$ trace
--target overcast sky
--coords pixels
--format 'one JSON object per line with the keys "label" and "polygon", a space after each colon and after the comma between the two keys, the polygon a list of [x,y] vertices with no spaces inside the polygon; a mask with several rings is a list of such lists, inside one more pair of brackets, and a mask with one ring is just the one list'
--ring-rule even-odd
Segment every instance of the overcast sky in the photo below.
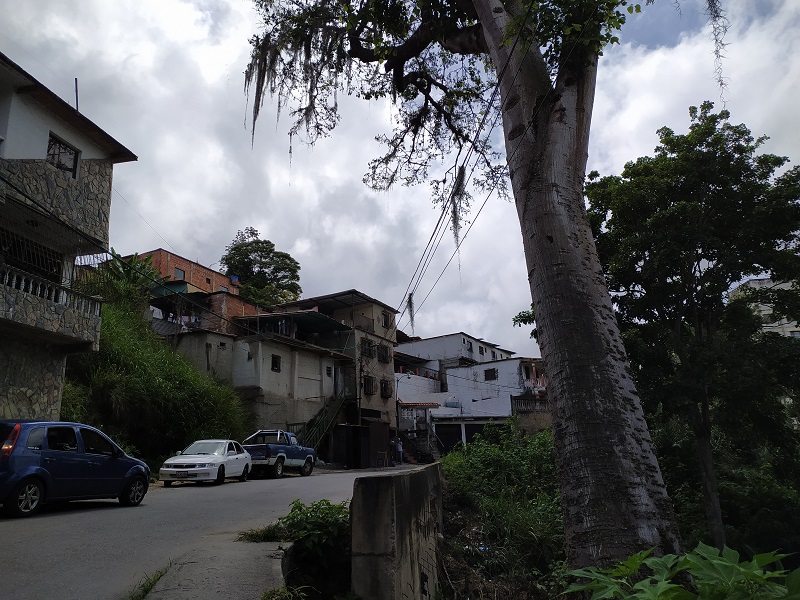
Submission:
{"label": "overcast sky", "polygon": [[[0,0],[0,50],[74,106],[74,77],[79,79],[80,111],[139,156],[139,161],[115,166],[110,244],[123,255],[161,247],[214,268],[237,230],[252,226],[300,262],[303,298],[354,288],[398,308],[439,216],[426,187],[375,193],[361,183],[369,160],[381,151],[373,136],[386,130],[391,108],[385,104],[342,99],[342,121],[331,137],[310,148],[296,143],[290,158],[287,119],[277,121],[274,103],[266,101],[252,147],[242,74],[249,58],[249,38],[258,31],[258,17],[249,0]],[[714,75],[713,47],[703,12],[704,0],[658,0],[630,19],[620,36],[623,45],[608,49],[601,60],[588,167],[604,174],[619,173],[625,162],[653,152],[661,125],[682,133],[689,127],[688,107],[708,99],[723,107]],[[513,204],[492,196],[474,223],[459,253],[433,288],[455,248],[452,235],[445,236],[416,295],[415,334],[425,337],[463,331],[528,357],[540,354],[527,329],[512,328],[511,317],[531,305],[518,222]],[[755,135],[769,135],[765,150],[800,161],[800,0],[722,0],[730,21],[723,72],[728,84],[724,97],[733,122],[747,124]],[[399,324],[407,334],[413,333],[406,317]]]}

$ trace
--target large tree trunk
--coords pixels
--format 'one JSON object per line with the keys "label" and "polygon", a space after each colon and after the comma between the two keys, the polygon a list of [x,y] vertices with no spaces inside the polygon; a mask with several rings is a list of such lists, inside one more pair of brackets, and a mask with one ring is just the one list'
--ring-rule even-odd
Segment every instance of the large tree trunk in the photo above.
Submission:
{"label": "large tree trunk", "polygon": [[[552,85],[539,52],[518,47],[510,58],[509,67],[500,84],[507,158],[521,227],[539,343],[548,377],[548,393],[555,404],[554,431],[564,513],[569,566],[607,565],[642,549],[655,548],[657,553],[680,552],[680,544],[672,506],[667,495],[627,359],[585,211],[583,192],[597,65],[595,58],[561,66],[556,83]],[[500,0],[474,0],[494,64],[499,72],[509,59],[510,46],[504,39],[507,15]]]}
{"label": "large tree trunk", "polygon": [[700,467],[705,511],[710,536],[714,546],[722,550],[726,542],[724,525],[723,521],[718,488],[715,473],[711,440],[712,431],[707,401],[702,401],[702,411],[696,405],[692,405],[692,427],[695,437],[695,446]]}

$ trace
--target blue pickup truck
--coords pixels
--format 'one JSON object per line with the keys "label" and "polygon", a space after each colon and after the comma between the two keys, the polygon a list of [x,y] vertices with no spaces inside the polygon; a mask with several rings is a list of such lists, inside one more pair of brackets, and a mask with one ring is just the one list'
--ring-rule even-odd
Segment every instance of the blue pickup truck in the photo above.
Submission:
{"label": "blue pickup truck", "polygon": [[281,477],[285,469],[296,469],[304,476],[311,475],[316,462],[316,451],[312,448],[302,446],[293,433],[280,430],[260,430],[248,437],[242,444],[252,457],[252,471],[254,476],[265,474],[273,478]]}

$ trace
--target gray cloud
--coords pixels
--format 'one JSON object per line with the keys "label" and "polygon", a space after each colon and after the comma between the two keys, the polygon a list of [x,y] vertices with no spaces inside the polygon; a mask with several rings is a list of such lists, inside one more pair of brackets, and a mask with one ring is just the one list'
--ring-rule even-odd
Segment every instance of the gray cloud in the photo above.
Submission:
{"label": "gray cloud", "polygon": [[[111,244],[124,253],[163,247],[213,266],[237,231],[250,225],[300,261],[304,296],[324,294],[355,287],[393,306],[399,306],[439,215],[425,187],[376,193],[360,183],[370,159],[381,151],[373,137],[388,128],[390,106],[341,97],[342,121],[331,137],[310,148],[295,140],[290,161],[287,113],[277,122],[275,104],[267,99],[252,146],[242,76],[249,54],[248,39],[260,26],[248,0],[185,0],[179,3],[89,0],[78,2],[0,0],[0,49],[65,99],[73,101],[73,77],[80,78],[80,110],[137,154],[140,161],[115,168]],[[672,2],[662,0],[631,17],[620,36],[624,45],[608,49],[601,61],[589,164],[604,173],[619,172],[626,161],[652,152],[661,125],[684,131],[688,124],[687,106],[720,96],[714,82],[712,49],[702,10],[704,0],[681,0],[679,13]],[[531,304],[514,204],[492,197],[478,218],[474,217],[484,198],[480,195],[473,204],[473,226],[462,247],[431,292],[455,247],[448,231],[416,293],[416,334],[426,336],[462,330],[525,355],[539,355],[527,328],[512,328],[511,317]],[[730,84],[725,98],[736,122],[746,122],[755,133],[771,135],[768,150],[781,154],[797,153],[798,112],[794,109],[800,86],[799,9],[793,0],[754,3],[743,0],[725,0],[731,20],[725,69]],[[407,315],[401,320],[410,334]]]}

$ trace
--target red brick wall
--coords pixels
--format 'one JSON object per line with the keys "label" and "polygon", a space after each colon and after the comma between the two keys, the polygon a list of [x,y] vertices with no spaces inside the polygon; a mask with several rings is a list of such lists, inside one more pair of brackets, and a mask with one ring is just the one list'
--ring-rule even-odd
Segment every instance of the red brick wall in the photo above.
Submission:
{"label": "red brick wall", "polygon": [[209,297],[210,311],[203,314],[202,328],[236,335],[235,327],[231,320],[236,317],[249,316],[255,316],[258,312],[257,307],[243,300],[237,296],[223,293],[218,293]]}
{"label": "red brick wall", "polygon": [[194,262],[169,252],[161,249],[140,254],[141,259],[151,255],[151,261],[154,267],[159,271],[162,276],[167,276],[172,280],[180,279],[175,276],[175,268],[185,271],[183,280],[199,289],[210,293],[222,291],[221,287],[226,287],[228,292],[235,295],[239,295],[239,284],[232,281],[230,277]]}

